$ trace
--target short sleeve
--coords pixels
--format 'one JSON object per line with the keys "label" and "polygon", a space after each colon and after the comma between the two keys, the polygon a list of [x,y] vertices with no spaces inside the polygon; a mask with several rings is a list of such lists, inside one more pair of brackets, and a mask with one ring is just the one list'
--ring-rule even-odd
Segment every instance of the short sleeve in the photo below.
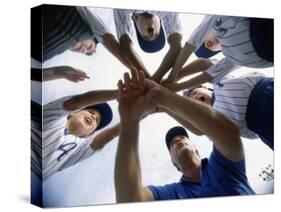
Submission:
{"label": "short sleeve", "polygon": [[100,42],[102,42],[102,36],[107,33],[112,34],[109,29],[101,18],[97,15],[92,12],[87,8],[85,7],[76,7],[77,10],[82,17],[88,24],[95,38]]}
{"label": "short sleeve", "polygon": [[229,60],[230,59],[224,58],[217,63],[213,65],[206,70],[206,74],[207,73],[214,79],[210,82],[212,83],[216,83],[218,82],[225,76],[229,73],[235,70],[241,66],[236,65]]}
{"label": "short sleeve", "polygon": [[232,170],[232,172],[237,172],[235,173],[245,175],[246,170],[245,167],[245,161],[244,159],[239,162],[235,162],[231,161],[225,157],[214,147],[213,146],[213,150],[209,159],[209,162],[216,166],[217,166],[221,167],[216,170],[220,171],[218,170],[224,170],[229,171],[227,170]]}
{"label": "short sleeve", "polygon": [[66,111],[64,108],[64,102],[71,98],[73,96],[67,96],[58,99],[43,106],[43,113],[44,121],[52,118],[53,119],[58,119],[69,114],[69,111]]}
{"label": "short sleeve", "polygon": [[115,9],[113,11],[114,21],[115,23],[116,33],[119,40],[121,36],[125,34],[129,35],[131,37],[133,36],[133,32],[131,20],[131,15],[132,11],[131,10]]}
{"label": "short sleeve", "polygon": [[181,29],[181,24],[179,18],[178,13],[163,12],[161,15],[162,25],[164,27],[166,34],[166,35],[168,39],[170,35],[174,33],[180,33],[181,35],[182,27]]}
{"label": "short sleeve", "polygon": [[178,199],[174,193],[173,191],[175,186],[175,184],[167,184],[169,185],[159,186],[155,186],[149,185],[148,187],[151,191],[153,194],[155,200],[165,200]]}

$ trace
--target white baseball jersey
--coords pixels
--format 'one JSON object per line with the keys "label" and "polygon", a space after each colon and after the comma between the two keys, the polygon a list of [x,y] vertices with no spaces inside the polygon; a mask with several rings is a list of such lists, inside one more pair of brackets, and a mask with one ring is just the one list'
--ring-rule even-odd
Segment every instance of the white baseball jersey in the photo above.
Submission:
{"label": "white baseball jersey", "polygon": [[32,162],[33,170],[40,176],[42,175],[43,181],[55,173],[75,164],[86,158],[90,157],[94,152],[90,146],[91,142],[86,141],[85,139],[81,138],[71,135],[65,133],[65,128],[69,112],[63,109],[63,102],[72,97],[64,97],[48,104],[43,107],[43,126],[42,141],[41,138],[40,133],[37,128],[32,127]]}
{"label": "white baseball jersey", "polygon": [[244,66],[256,68],[263,68],[272,66],[273,64],[259,57],[254,49],[253,45],[250,38],[250,22],[249,18],[243,17],[221,16],[211,15],[207,15],[199,26],[195,29],[187,42],[188,43],[199,48],[204,41],[207,34],[212,31],[216,33],[222,48],[222,52],[225,58],[220,61],[215,65],[210,67],[207,71],[208,74],[214,78],[213,83],[217,82],[221,79],[227,74],[232,71],[238,66]]}
{"label": "white baseball jersey", "polygon": [[125,34],[129,35],[132,38],[135,32],[134,31],[133,22],[132,24],[131,15],[134,13],[138,14],[145,13],[145,12],[159,17],[161,21],[167,39],[171,34],[176,33],[181,33],[181,25],[177,13],[167,12],[154,11],[136,10],[115,9],[113,11],[116,30],[117,36],[120,39],[121,36]]}
{"label": "white baseball jersey", "polygon": [[80,15],[90,27],[93,34],[99,42],[101,42],[103,41],[101,36],[102,36],[107,33],[109,34],[113,34],[110,30],[106,25],[102,19],[102,18],[92,12],[86,7],[76,7],[76,9]]}
{"label": "white baseball jersey", "polygon": [[229,75],[219,82],[214,84],[214,88],[215,100],[213,106],[215,109],[223,114],[236,125],[239,127],[241,136],[252,139],[258,138],[258,136],[247,127],[246,118],[247,107],[249,98],[251,93],[255,86],[261,79],[266,78],[263,74],[256,72],[241,76],[236,77]]}

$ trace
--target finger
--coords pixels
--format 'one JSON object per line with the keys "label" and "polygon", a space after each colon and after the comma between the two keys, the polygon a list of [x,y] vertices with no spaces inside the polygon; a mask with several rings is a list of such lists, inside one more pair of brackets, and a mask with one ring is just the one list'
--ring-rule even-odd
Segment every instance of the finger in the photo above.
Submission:
{"label": "finger", "polygon": [[76,69],[79,73],[79,74],[85,78],[89,78],[87,79],[91,78],[87,75],[87,73],[81,70],[77,69]]}
{"label": "finger", "polygon": [[122,80],[119,80],[117,85],[118,87],[119,94],[122,95],[124,92],[123,88],[124,90],[124,86]]}
{"label": "finger", "polygon": [[131,82],[129,73],[126,72],[124,75],[124,81],[125,87],[125,91],[132,89],[131,88],[130,84]]}
{"label": "finger", "polygon": [[139,75],[138,73],[139,77],[139,87],[142,88],[144,87],[145,83],[145,75],[143,71],[139,71]]}
{"label": "finger", "polygon": [[132,87],[134,88],[138,88],[139,86],[139,80],[138,71],[135,69],[131,69],[132,78],[131,83],[132,81]]}

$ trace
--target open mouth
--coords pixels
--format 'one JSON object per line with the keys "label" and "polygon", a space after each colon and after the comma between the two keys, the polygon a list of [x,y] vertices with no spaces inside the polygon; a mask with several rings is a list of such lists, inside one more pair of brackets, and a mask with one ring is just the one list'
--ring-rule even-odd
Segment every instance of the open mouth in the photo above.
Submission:
{"label": "open mouth", "polygon": [[197,99],[203,102],[205,102],[205,97],[203,96],[201,96]]}

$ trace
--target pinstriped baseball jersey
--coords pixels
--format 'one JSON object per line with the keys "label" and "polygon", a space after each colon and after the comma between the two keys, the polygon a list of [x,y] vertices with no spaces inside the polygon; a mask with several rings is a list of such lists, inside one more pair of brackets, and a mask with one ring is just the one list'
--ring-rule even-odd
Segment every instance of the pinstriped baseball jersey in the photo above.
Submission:
{"label": "pinstriped baseball jersey", "polygon": [[178,32],[176,33],[181,33],[181,25],[177,13],[165,12],[155,11],[135,10],[115,9],[113,11],[116,30],[117,36],[120,39],[121,36],[125,34],[129,35],[132,39],[134,32],[133,26],[132,24],[131,15],[134,13],[140,14],[145,12],[160,17],[161,21],[163,27],[167,38],[172,34]]}
{"label": "pinstriped baseball jersey", "polygon": [[[32,163],[33,169],[37,175],[41,176],[41,171],[43,180],[44,180],[51,176],[55,173],[73,165],[89,157],[94,153],[93,149],[89,146],[90,142],[86,141],[85,139],[81,138],[65,133],[65,129],[67,118],[70,112],[63,110],[63,102],[72,97],[64,97],[50,103],[43,107],[43,126],[42,141],[40,136],[38,133],[38,129],[32,127],[32,138],[33,142],[32,149]],[[35,120],[32,124],[36,124]]]}
{"label": "pinstriped baseball jersey", "polygon": [[272,66],[273,64],[259,57],[254,49],[253,45],[250,38],[250,19],[245,17],[220,16],[212,15],[206,15],[201,24],[195,29],[187,42],[199,48],[202,43],[203,43],[206,36],[211,31],[215,32],[217,36],[222,48],[222,52],[225,57],[224,59],[216,64],[216,66],[212,66],[206,72],[214,78],[213,82],[216,82],[223,78],[229,72],[234,70],[236,65],[240,66],[244,66],[256,68],[263,68]]}
{"label": "pinstriped baseball jersey", "polygon": [[[101,36],[107,33],[110,33],[110,31],[103,22],[101,18],[91,12],[88,8],[84,7],[74,7],[62,6],[48,5],[43,8],[44,27],[43,36],[43,60],[51,59],[52,57],[65,51],[75,44],[77,42],[87,39],[92,39],[96,38],[100,42],[102,42],[102,38]],[[57,16],[57,19],[53,20],[51,16]]]}
{"label": "pinstriped baseball jersey", "polygon": [[247,127],[246,118],[246,114],[248,102],[251,93],[255,86],[261,79],[266,77],[262,74],[257,72],[253,72],[253,73],[245,75],[238,77],[234,77],[230,75],[226,77],[222,80],[214,85],[215,102],[214,102],[213,106],[215,109],[223,114],[230,120],[239,127],[241,136],[252,139],[258,138],[258,136]]}

